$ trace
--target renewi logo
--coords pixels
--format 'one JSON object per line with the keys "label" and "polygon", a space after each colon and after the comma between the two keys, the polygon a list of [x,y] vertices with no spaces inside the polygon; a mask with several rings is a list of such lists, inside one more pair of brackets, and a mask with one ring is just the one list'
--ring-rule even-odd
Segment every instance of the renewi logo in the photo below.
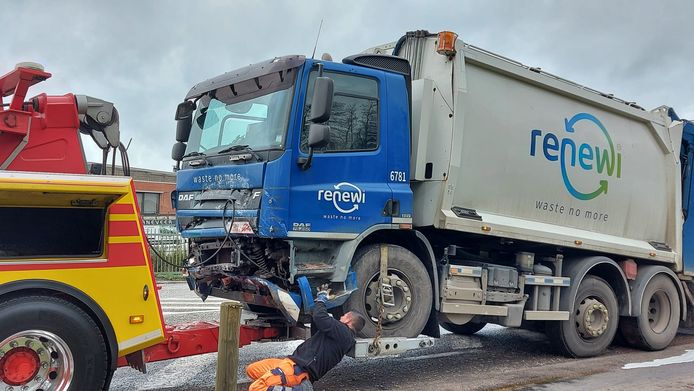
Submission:
{"label": "renewi logo", "polygon": [[332,203],[336,210],[342,213],[347,214],[351,213],[359,209],[359,204],[362,204],[366,202],[366,193],[357,186],[347,182],[342,182],[332,186],[334,190],[318,190],[318,201],[327,201]]}
{"label": "renewi logo", "polygon": [[[565,131],[570,134],[563,138],[550,132],[543,132],[537,129],[530,131],[530,155],[535,157],[537,151],[541,150],[545,158],[549,161],[559,161],[562,178],[565,186],[569,193],[574,197],[581,200],[591,200],[608,191],[608,182],[607,178],[615,176],[621,179],[621,153],[615,151],[613,142],[605,126],[593,115],[586,113],[578,113],[570,119],[565,119]],[[585,143],[579,145],[570,137],[575,131],[574,126],[580,121],[585,121],[593,125],[602,135],[606,141],[606,148]],[[585,192],[578,190],[572,183],[568,174],[570,168],[574,168],[589,172],[593,171],[601,176],[596,189],[591,191]]]}

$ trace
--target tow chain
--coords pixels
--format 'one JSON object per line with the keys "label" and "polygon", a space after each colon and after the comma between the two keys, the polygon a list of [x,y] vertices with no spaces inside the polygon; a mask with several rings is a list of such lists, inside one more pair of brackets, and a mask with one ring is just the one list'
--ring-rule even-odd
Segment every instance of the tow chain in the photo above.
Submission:
{"label": "tow chain", "polygon": [[378,315],[375,336],[368,350],[375,355],[380,354],[380,346],[379,341],[382,334],[382,325],[383,317],[385,310],[383,293],[384,293],[383,285],[390,282],[388,275],[388,246],[383,243],[380,247],[380,269],[378,289],[379,294],[377,299],[378,305]]}

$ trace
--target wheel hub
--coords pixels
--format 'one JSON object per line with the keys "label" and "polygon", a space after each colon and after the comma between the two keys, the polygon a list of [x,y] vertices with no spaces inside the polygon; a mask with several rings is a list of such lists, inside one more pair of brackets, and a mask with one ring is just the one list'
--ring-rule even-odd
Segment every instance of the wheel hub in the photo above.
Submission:
{"label": "wheel hub", "polygon": [[585,338],[596,338],[602,335],[606,331],[609,321],[609,316],[607,308],[605,305],[596,299],[592,298],[587,298],[580,303],[577,314],[576,321],[579,333]]}
{"label": "wheel hub", "polygon": [[[384,310],[382,319],[383,323],[394,323],[405,317],[411,308],[412,298],[412,291],[406,281],[393,272],[389,272],[388,278],[383,281],[393,287],[393,301],[392,305],[384,305]],[[378,319],[381,302],[380,297],[378,275],[367,285],[365,301],[366,309],[369,316],[374,319]]]}
{"label": "wheel hub", "polygon": [[648,314],[647,314],[649,325],[654,333],[662,333],[667,329],[669,322],[669,317],[672,310],[670,302],[664,291],[660,290],[655,292],[649,301],[648,310]]}
{"label": "wheel hub", "polygon": [[0,342],[0,390],[7,391],[63,390],[69,387],[74,369],[73,357],[66,343],[59,337],[52,333],[40,330],[27,330],[15,334]]}
{"label": "wheel hub", "polygon": [[40,360],[36,352],[29,348],[25,347],[17,347],[9,351],[0,361],[0,378],[6,383],[15,386],[26,384],[30,380],[38,373],[40,366]]}

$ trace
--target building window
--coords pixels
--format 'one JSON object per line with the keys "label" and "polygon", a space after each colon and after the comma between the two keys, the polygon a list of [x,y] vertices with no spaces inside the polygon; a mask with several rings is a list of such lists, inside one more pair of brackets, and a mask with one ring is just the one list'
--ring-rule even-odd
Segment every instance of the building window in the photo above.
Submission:
{"label": "building window", "polygon": [[138,203],[140,207],[141,213],[144,215],[155,215],[159,214],[160,208],[160,201],[161,195],[160,193],[146,192],[137,192],[136,194]]}

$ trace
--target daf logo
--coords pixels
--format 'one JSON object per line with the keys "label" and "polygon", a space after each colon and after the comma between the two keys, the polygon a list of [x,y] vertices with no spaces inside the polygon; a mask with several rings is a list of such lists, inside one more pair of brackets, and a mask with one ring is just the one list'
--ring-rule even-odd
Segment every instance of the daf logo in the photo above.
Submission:
{"label": "daf logo", "polygon": [[179,194],[178,199],[180,201],[189,201],[194,200],[195,196],[195,194],[194,193],[190,193],[188,194]]}

